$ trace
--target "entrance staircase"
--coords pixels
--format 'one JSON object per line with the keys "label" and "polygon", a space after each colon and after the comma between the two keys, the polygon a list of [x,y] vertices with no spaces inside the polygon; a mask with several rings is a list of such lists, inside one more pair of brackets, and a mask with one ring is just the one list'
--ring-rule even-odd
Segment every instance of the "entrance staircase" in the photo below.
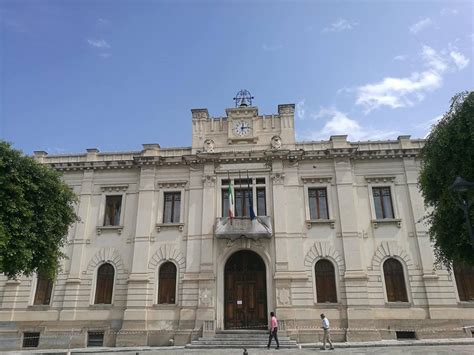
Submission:
{"label": "entrance staircase", "polygon": [[[190,343],[186,345],[186,348],[193,349],[218,349],[241,348],[239,349],[248,348],[266,348],[268,341],[269,334],[268,331],[262,330],[220,330],[222,331],[217,331],[213,337],[201,337],[197,340],[194,340]],[[285,332],[281,332],[283,333],[278,335],[281,350],[282,349],[299,348],[295,340],[291,340],[289,337],[285,336]],[[276,342],[273,338],[271,347],[273,350],[276,346]]]}

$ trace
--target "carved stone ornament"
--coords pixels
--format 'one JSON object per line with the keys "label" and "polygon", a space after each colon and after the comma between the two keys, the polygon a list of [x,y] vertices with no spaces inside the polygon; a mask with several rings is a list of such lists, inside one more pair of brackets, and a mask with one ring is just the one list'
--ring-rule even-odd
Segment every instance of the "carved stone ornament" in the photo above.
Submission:
{"label": "carved stone ornament", "polygon": [[204,142],[204,151],[207,153],[212,153],[214,152],[215,144],[213,140],[211,139],[206,139]]}
{"label": "carved stone ornament", "polygon": [[285,288],[283,288],[278,290],[278,298],[279,304],[284,305],[289,305],[290,303],[290,293],[289,289]]}
{"label": "carved stone ornament", "polygon": [[274,184],[283,184],[283,180],[285,176],[285,174],[281,173],[275,173],[271,175],[271,179],[272,178]]}
{"label": "carved stone ornament", "polygon": [[282,145],[281,137],[279,136],[273,136],[271,139],[271,147],[273,150],[277,150],[281,149]]}
{"label": "carved stone ornament", "polygon": [[204,177],[203,175],[202,181],[204,185],[204,186],[209,187],[213,187],[215,185],[217,178],[216,180],[216,176],[210,175],[205,175]]}
{"label": "carved stone ornament", "polygon": [[200,301],[201,305],[206,306],[212,306],[212,303],[213,299],[211,293],[212,292],[208,289],[206,288],[200,290]]}

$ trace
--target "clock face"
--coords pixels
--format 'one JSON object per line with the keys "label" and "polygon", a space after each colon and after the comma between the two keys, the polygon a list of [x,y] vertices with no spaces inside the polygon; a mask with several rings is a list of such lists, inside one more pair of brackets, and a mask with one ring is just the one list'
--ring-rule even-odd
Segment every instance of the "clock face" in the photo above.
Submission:
{"label": "clock face", "polygon": [[240,120],[233,123],[233,131],[235,135],[243,137],[248,135],[251,131],[251,127],[248,121]]}

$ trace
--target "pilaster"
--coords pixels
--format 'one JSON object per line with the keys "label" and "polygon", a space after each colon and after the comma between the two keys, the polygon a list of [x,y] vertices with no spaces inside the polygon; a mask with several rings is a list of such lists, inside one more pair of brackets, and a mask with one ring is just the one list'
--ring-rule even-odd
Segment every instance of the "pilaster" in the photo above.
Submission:
{"label": "pilaster", "polygon": [[[135,235],[133,239],[133,256],[131,268],[128,281],[126,309],[124,313],[124,319],[122,329],[146,329],[147,313],[146,308],[150,301],[149,299],[151,291],[149,284],[149,277],[148,266],[150,255],[150,241],[152,232],[154,228],[154,218],[156,211],[155,181],[156,167],[152,165],[141,166],[139,185],[137,213]],[[123,345],[127,343],[127,339],[119,334],[117,337],[117,343]]]}

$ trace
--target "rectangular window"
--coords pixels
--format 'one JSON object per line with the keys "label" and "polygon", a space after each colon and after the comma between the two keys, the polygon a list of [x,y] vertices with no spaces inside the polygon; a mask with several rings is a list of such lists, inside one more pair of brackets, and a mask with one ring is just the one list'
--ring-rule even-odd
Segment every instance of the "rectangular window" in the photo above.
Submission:
{"label": "rectangular window", "polygon": [[122,199],[122,195],[106,195],[105,211],[104,222],[104,226],[120,226],[120,219]]}
{"label": "rectangular window", "polygon": [[265,187],[260,187],[256,189],[257,197],[257,215],[260,216],[266,216],[266,192]]}
{"label": "rectangular window", "polygon": [[[254,183],[252,179],[243,178],[241,179],[231,179],[233,189],[234,201],[234,211],[235,217],[250,217],[250,202],[254,203],[252,207],[256,206],[256,210],[253,212],[258,216],[267,216],[266,196],[265,183],[265,178],[256,178]],[[227,218],[229,207],[229,197],[228,188],[229,180],[227,179],[221,181],[222,188],[221,192],[222,202],[222,216]],[[254,188],[256,193],[255,195],[253,194]],[[252,201],[250,201],[250,197],[252,197]]]}
{"label": "rectangular window", "polygon": [[87,346],[88,347],[103,347],[104,337],[104,332],[102,331],[88,331]]}
{"label": "rectangular window", "polygon": [[40,334],[39,332],[25,332],[23,336],[23,348],[29,348],[38,347],[39,344]]}
{"label": "rectangular window", "polygon": [[250,213],[249,212],[249,194],[252,192],[247,189],[234,189],[235,199],[235,213],[236,217],[249,217]]}
{"label": "rectangular window", "polygon": [[392,201],[390,187],[372,187],[374,202],[374,206],[376,217],[376,219],[393,219],[394,217]]}
{"label": "rectangular window", "polygon": [[163,223],[180,223],[180,212],[181,192],[164,192],[164,204]]}
{"label": "rectangular window", "polygon": [[49,305],[50,303],[53,285],[53,280],[51,280],[47,277],[41,274],[39,274],[37,280],[36,290],[35,292],[34,305]]}
{"label": "rectangular window", "polygon": [[327,192],[326,188],[309,188],[308,191],[309,206],[310,214],[310,220],[325,219],[329,219],[328,207],[327,198]]}

